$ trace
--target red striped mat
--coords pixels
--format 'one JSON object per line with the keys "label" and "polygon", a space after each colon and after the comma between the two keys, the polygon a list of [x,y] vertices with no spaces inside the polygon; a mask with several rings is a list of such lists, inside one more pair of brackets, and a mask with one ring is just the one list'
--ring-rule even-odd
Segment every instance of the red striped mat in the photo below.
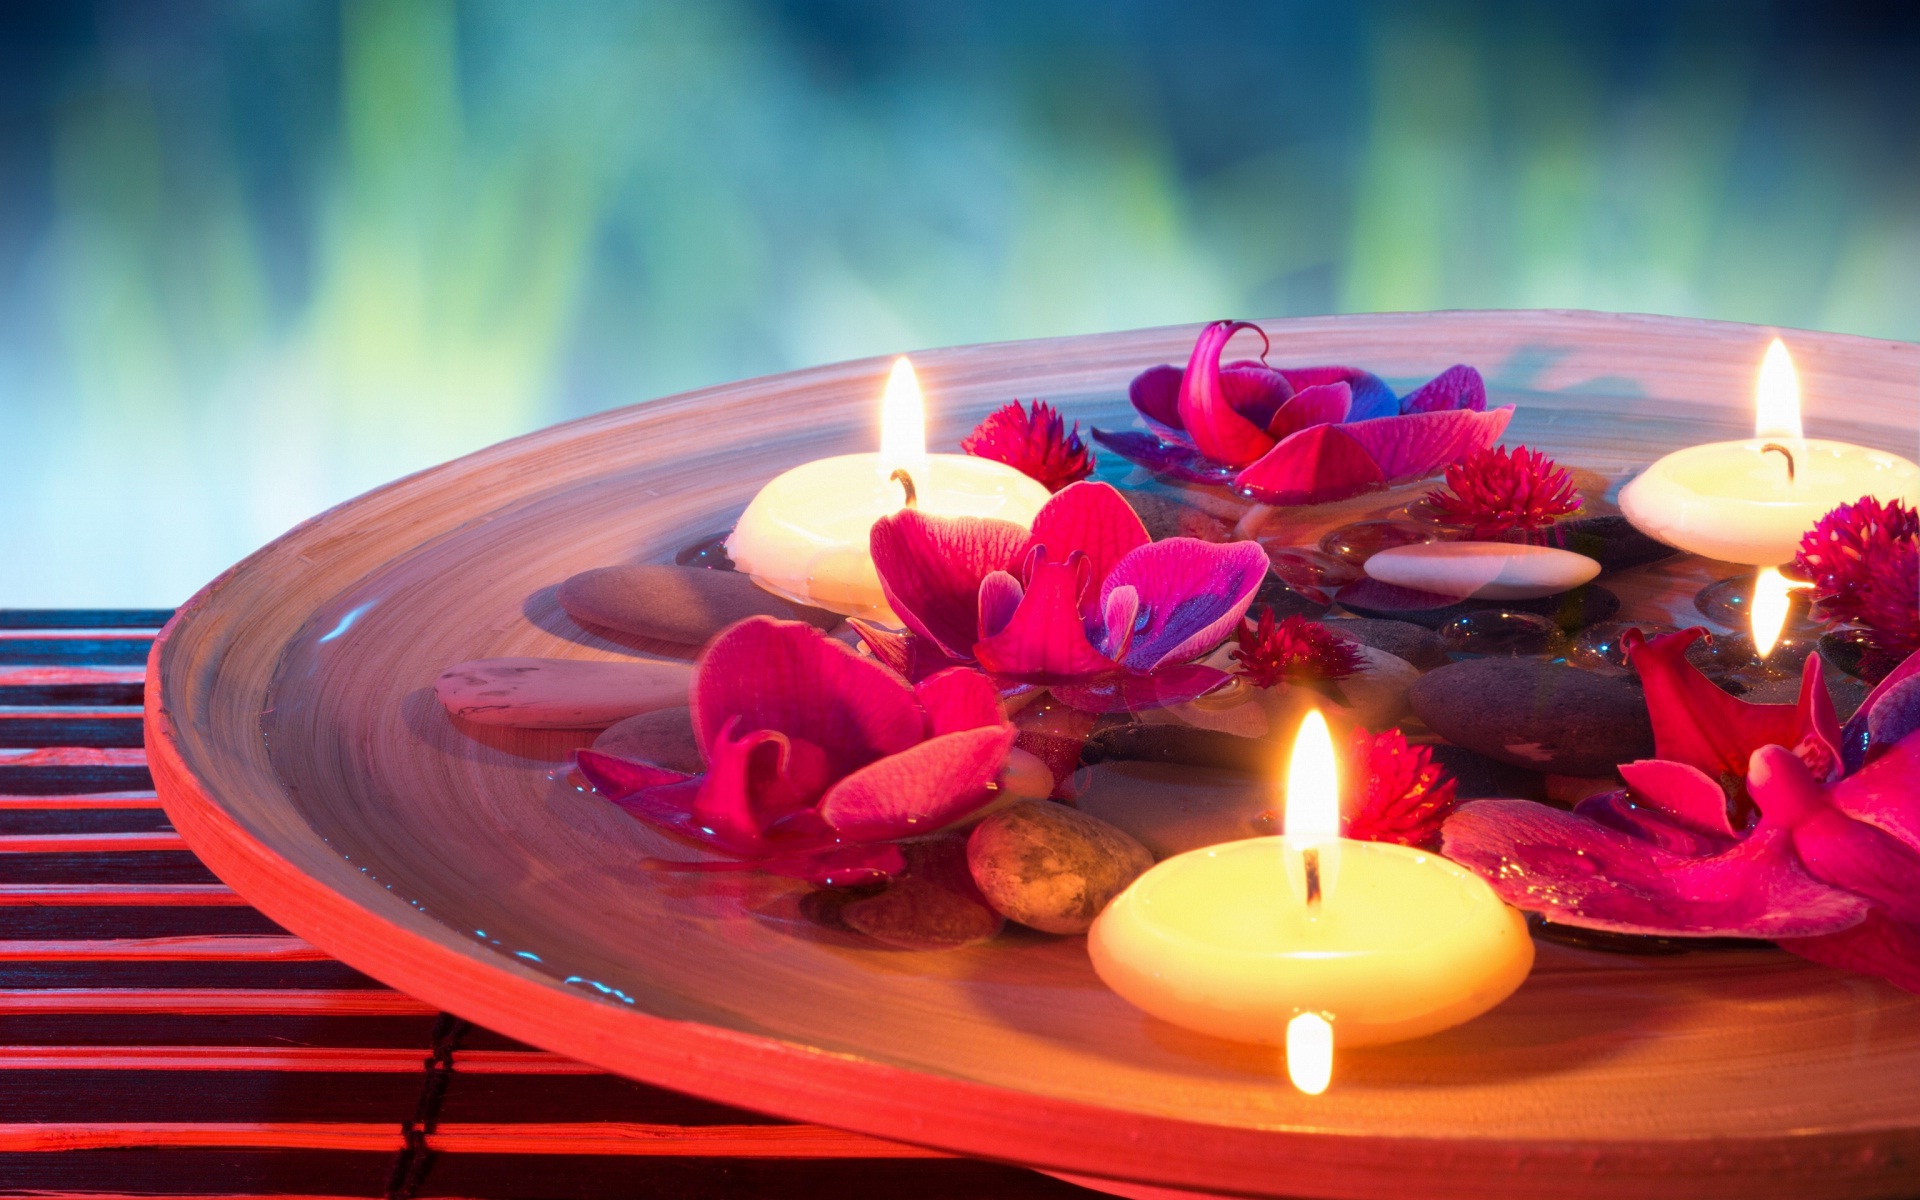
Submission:
{"label": "red striped mat", "polygon": [[789,1123],[622,1079],[468,1025],[378,984],[269,922],[205,870],[166,823],[140,750],[141,666],[163,612],[0,610],[0,1195],[81,1198],[174,1196],[445,1197],[563,1200],[620,1196],[713,1197],[1089,1197],[1083,1190],[1018,1168],[952,1157],[821,1126]]}

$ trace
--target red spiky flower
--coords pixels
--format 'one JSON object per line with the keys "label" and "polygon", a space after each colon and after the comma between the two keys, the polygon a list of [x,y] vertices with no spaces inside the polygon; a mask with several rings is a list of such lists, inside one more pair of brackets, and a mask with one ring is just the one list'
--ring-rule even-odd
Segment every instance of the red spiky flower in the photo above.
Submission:
{"label": "red spiky flower", "polygon": [[1386,842],[1431,849],[1438,845],[1442,824],[1458,804],[1454,782],[1433,759],[1430,747],[1409,745],[1398,727],[1376,735],[1357,727],[1349,744],[1344,810],[1348,813],[1343,834],[1352,839]]}
{"label": "red spiky flower", "polygon": [[1441,521],[1469,526],[1474,538],[1488,538],[1511,532],[1539,529],[1551,525],[1557,518],[1578,511],[1582,502],[1569,472],[1543,453],[1521,446],[1509,452],[1504,446],[1476,450],[1445,470],[1446,489],[1429,492],[1424,501]]}
{"label": "red spiky flower", "polygon": [[1798,572],[1812,582],[1813,597],[1829,619],[1865,629],[1876,648],[1900,657],[1920,649],[1920,515],[1897,499],[1886,503],[1869,495],[1852,504],[1843,504],[1828,513],[1803,538],[1794,564]]}
{"label": "red spiky flower", "polygon": [[1238,663],[1233,672],[1259,688],[1270,688],[1282,683],[1304,684],[1330,682],[1353,674],[1366,668],[1366,662],[1357,645],[1324,626],[1293,614],[1277,622],[1271,608],[1264,609],[1257,623],[1243,620],[1236,634],[1237,646],[1229,656]]}
{"label": "red spiky flower", "polygon": [[1043,401],[1033,401],[1030,409],[1015,400],[997,410],[978,424],[961,442],[963,452],[1011,465],[1056,492],[1070,484],[1090,476],[1096,460],[1079,435],[1077,421],[1069,430],[1059,412]]}

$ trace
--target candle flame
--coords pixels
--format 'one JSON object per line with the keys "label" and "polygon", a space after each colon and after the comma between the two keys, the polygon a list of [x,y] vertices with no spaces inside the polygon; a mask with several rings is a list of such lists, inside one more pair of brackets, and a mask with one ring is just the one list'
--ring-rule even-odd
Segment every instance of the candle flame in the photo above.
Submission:
{"label": "candle flame", "polygon": [[880,457],[883,468],[889,471],[903,469],[911,472],[923,464],[926,454],[924,402],[914,369],[909,359],[903,356],[895,360],[885,389],[881,415]]}
{"label": "candle flame", "polygon": [[1338,838],[1340,827],[1338,772],[1331,735],[1324,717],[1318,709],[1312,709],[1303,720],[1293,746],[1287,772],[1287,788],[1283,832],[1292,841],[1302,846],[1311,846]]}
{"label": "candle flame", "polygon": [[1760,367],[1756,389],[1756,437],[1780,437],[1798,439],[1804,437],[1800,409],[1800,384],[1792,358],[1782,340],[1775,338],[1770,344]]}
{"label": "candle flame", "polygon": [[1766,658],[1777,645],[1787,617],[1791,590],[1798,585],[1786,579],[1775,567],[1765,567],[1760,570],[1756,578],[1750,610],[1751,635],[1756,652],[1762,659]]}
{"label": "candle flame", "polygon": [[1323,1093],[1330,1083],[1333,1059],[1332,1025],[1320,1014],[1305,1012],[1294,1016],[1288,1024],[1286,1034],[1287,1069],[1292,1085],[1305,1094],[1316,1095]]}

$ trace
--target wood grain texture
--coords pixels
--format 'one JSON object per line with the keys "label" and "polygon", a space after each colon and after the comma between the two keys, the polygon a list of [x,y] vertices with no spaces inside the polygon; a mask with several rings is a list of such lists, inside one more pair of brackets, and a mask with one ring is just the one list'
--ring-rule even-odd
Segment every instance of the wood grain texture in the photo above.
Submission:
{"label": "wood grain texture", "polygon": [[[306,523],[214,582],[170,624],[148,666],[147,717],[152,772],[173,823],[219,875],[283,926],[383,981],[517,1038],[629,1075],[737,1105],[895,1139],[1107,1179],[1260,1195],[1397,1197],[1412,1179],[1433,1196],[1826,1196],[1910,1194],[1920,1186],[1920,997],[1768,951],[1625,959],[1543,946],[1534,976],[1508,1004],[1434,1039],[1347,1055],[1327,1096],[1306,1098],[1285,1087],[1270,1053],[1193,1036],[1144,1018],[1096,983],[1079,940],[1016,936],[961,952],[909,955],[840,942],[796,919],[793,885],[751,875],[680,875],[637,868],[645,855],[688,858],[692,850],[546,778],[583,737],[456,728],[428,692],[444,665],[500,655],[618,659],[624,648],[565,619],[547,589],[586,567],[651,560],[731,521],[762,480],[803,460],[868,446],[886,363],[875,359],[720,387],[562,425],[417,474]],[[1457,313],[1272,322],[1273,363],[1358,362],[1402,385],[1464,360],[1486,372],[1495,401],[1521,405],[1506,440],[1538,446],[1594,473],[1603,494],[1667,449],[1750,430],[1751,376],[1770,331],[1724,324],[1576,313]],[[1084,424],[1126,425],[1125,382],[1146,364],[1185,360],[1191,327],[916,354],[939,447],[1010,396],[1048,398]],[[1810,432],[1912,453],[1920,346],[1796,333]],[[1405,501],[1385,495],[1275,516],[1302,534]],[[1699,566],[1630,597],[1671,606]]]}

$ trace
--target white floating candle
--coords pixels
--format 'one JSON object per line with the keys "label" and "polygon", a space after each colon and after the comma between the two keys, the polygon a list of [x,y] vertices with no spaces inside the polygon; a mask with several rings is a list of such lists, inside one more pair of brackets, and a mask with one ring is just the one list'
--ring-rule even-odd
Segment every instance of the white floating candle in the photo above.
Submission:
{"label": "white floating candle", "polygon": [[[1294,756],[1325,764],[1290,779],[1284,836],[1226,843],[1175,856],[1147,871],[1108,906],[1089,931],[1089,952],[1100,979],[1130,1003],[1170,1023],[1225,1039],[1275,1045],[1311,1047],[1324,1037],[1340,1048],[1389,1042],[1427,1035],[1475,1017],[1511,995],[1531,969],[1533,949],[1524,920],[1476,876],[1438,855],[1389,844],[1353,841],[1312,832],[1338,826],[1332,743],[1317,712],[1304,721]],[[1314,1062],[1295,1072],[1303,1092],[1323,1089],[1330,1067]]]}
{"label": "white floating candle", "polygon": [[1777,566],[1794,559],[1801,537],[1834,507],[1868,496],[1920,505],[1920,466],[1898,455],[1842,442],[1804,438],[1801,425],[1798,378],[1785,345],[1775,338],[1763,361],[1756,389],[1756,435],[1750,440],[1696,445],[1665,456],[1621,489],[1618,500],[1623,513],[1642,532],[1681,549],[1721,561]]}
{"label": "white floating candle", "polygon": [[966,455],[926,453],[923,402],[911,364],[905,357],[896,360],[883,399],[881,451],[815,460],[785,472],[764,486],[751,502],[725,544],[730,558],[762,587],[793,600],[849,615],[898,624],[884,597],[869,551],[869,533],[874,522],[907,504],[906,486],[894,473],[905,472],[919,510],[941,516],[993,517],[1027,526],[1050,497],[1046,487],[1016,469],[993,460]]}

